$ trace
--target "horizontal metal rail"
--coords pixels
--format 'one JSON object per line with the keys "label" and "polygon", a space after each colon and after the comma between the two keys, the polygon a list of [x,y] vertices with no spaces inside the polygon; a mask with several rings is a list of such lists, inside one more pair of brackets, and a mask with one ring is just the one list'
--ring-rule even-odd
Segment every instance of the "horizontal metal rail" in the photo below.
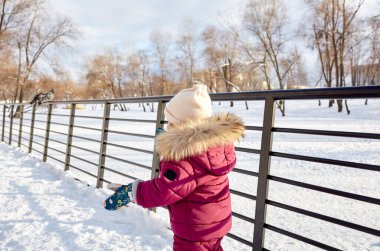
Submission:
{"label": "horizontal metal rail", "polygon": [[80,115],[75,115],[76,118],[80,118],[95,119],[101,119],[102,121],[103,117],[88,116]]}
{"label": "horizontal metal rail", "polygon": [[[34,149],[32,150],[43,155],[43,152],[40,151],[36,149]],[[34,143],[36,143],[35,141]],[[43,145],[42,144],[42,146],[43,146]]]}
{"label": "horizontal metal rail", "polygon": [[254,224],[254,219],[243,215],[235,212],[232,212],[232,216],[236,217],[243,220],[251,223]]}
{"label": "horizontal metal rail", "polygon": [[102,182],[108,183],[109,184],[114,182],[107,180],[103,178],[102,177]]}
{"label": "horizontal metal rail", "polygon": [[253,243],[242,238],[238,236],[231,233],[228,233],[226,236],[239,242],[251,247],[253,246]]}
{"label": "horizontal metal rail", "polygon": [[[116,170],[105,167],[102,167],[103,169],[119,175],[124,177],[129,178],[133,180],[139,179],[137,177],[131,176],[129,175]],[[103,179],[104,181],[104,178]]]}
{"label": "horizontal metal rail", "polygon": [[34,134],[34,137],[36,137],[44,139],[45,137],[40,135]]}
{"label": "horizontal metal rail", "polygon": [[70,125],[62,123],[56,122],[50,122],[51,124],[64,126],[67,127]]}
{"label": "horizontal metal rail", "polygon": [[66,117],[70,117],[70,115],[62,114],[56,114],[52,113],[51,115],[53,116]]}
{"label": "horizontal metal rail", "polygon": [[258,173],[256,172],[246,170],[237,168],[235,168],[231,171],[234,172],[244,174],[251,176],[258,177]]}
{"label": "horizontal metal rail", "polygon": [[65,164],[65,162],[56,158],[51,156],[52,155],[48,155],[49,158],[54,160],[62,164]]}
{"label": "horizontal metal rail", "polygon": [[239,147],[235,147],[235,151],[240,152],[252,153],[256,154],[260,154],[261,152],[260,150],[247,148]]}
{"label": "horizontal metal rail", "polygon": [[119,148],[121,148],[129,150],[141,152],[151,154],[153,154],[153,151],[146,150],[137,148],[130,147],[117,144],[106,142],[104,143],[107,144],[107,145]]}
{"label": "horizontal metal rail", "polygon": [[27,141],[29,140],[29,138],[21,137],[21,139],[23,139]]}
{"label": "horizontal metal rail", "polygon": [[44,144],[34,141],[33,143],[38,145],[44,147]]}
{"label": "horizontal metal rail", "polygon": [[261,126],[245,126],[245,129],[249,131],[262,131],[263,129],[263,127]]}
{"label": "horizontal metal rail", "polygon": [[274,157],[278,157],[305,161],[314,162],[318,163],[335,165],[347,167],[360,169],[374,171],[380,171],[380,166],[375,165],[358,163],[345,161],[329,159],[314,157],[300,155],[292,154],[277,152],[271,152],[270,155]]}
{"label": "horizontal metal rail", "polygon": [[21,144],[21,145],[27,148],[29,147],[29,146],[22,143]]}
{"label": "horizontal metal rail", "polygon": [[[48,149],[51,150],[55,151],[56,152],[60,153],[64,155],[66,155],[66,152],[62,151],[52,147],[48,146]],[[48,155],[49,157],[51,156],[49,155]]]}
{"label": "horizontal metal rail", "polygon": [[[267,97],[272,97],[276,100],[295,100],[328,99],[344,98],[345,99],[376,98],[380,98],[380,86],[362,86],[358,87],[351,87],[329,88],[300,89],[263,91],[245,92],[236,92],[231,95],[231,93],[214,93],[210,94],[212,100],[215,101],[262,101]],[[122,103],[161,102],[167,102],[174,96],[169,95],[167,96],[153,96],[116,99],[108,99],[107,103],[111,104]],[[104,100],[74,100],[70,101],[50,101],[45,104],[104,104]]]}
{"label": "horizontal metal rail", "polygon": [[39,120],[35,119],[34,121],[37,122],[46,123],[46,120]]}
{"label": "horizontal metal rail", "polygon": [[85,148],[74,145],[72,145],[70,146],[84,151],[98,155],[100,153],[96,151],[95,151]]}
{"label": "horizontal metal rail", "polygon": [[85,159],[71,154],[70,157],[71,155],[71,157],[76,159],[87,163],[95,166],[98,166],[98,164]]}
{"label": "horizontal metal rail", "polygon": [[359,138],[372,139],[380,139],[380,134],[371,133],[367,133],[359,132],[361,133],[355,132],[347,132],[337,131],[317,130],[303,129],[285,128],[281,128],[275,127],[271,130],[274,132],[288,133],[299,134],[306,134],[322,136],[326,136],[345,137]]}
{"label": "horizontal metal rail", "polygon": [[123,132],[111,130],[106,130],[106,132],[111,133],[122,135],[131,136],[139,137],[143,137],[147,138],[154,139],[155,136],[151,135],[140,134],[132,133]]}
{"label": "horizontal metal rail", "polygon": [[74,168],[74,169],[86,174],[92,177],[97,178],[97,176],[91,173],[77,167],[72,165],[73,164],[68,165],[72,168]]}
{"label": "horizontal metal rail", "polygon": [[315,185],[310,184],[292,180],[291,180],[270,175],[269,174],[268,179],[271,180],[291,185],[308,189],[312,190],[326,193],[343,197],[351,199],[365,202],[370,203],[377,205],[380,205],[380,199],[373,198],[366,196],[351,193],[333,189]]}
{"label": "horizontal metal rail", "polygon": [[94,142],[99,143],[101,142],[98,140],[93,139],[85,137],[74,135],[71,136],[74,138],[76,138],[85,140]]}
{"label": "horizontal metal rail", "polygon": [[261,91],[249,92],[244,92],[234,93],[234,95],[228,95],[228,93],[216,93],[210,95],[213,101],[236,101],[263,100],[267,97],[271,97],[275,100],[315,100],[319,99],[323,100],[340,98],[345,99],[360,99],[364,97],[367,98],[380,98],[380,86],[373,87],[367,86],[363,87],[353,87],[331,88],[298,89],[286,90]]}
{"label": "horizontal metal rail", "polygon": [[338,219],[324,215],[306,210],[281,203],[270,200],[268,200],[265,202],[269,205],[270,205],[290,211],[304,215],[332,223],[342,226],[346,227],[366,233],[374,235],[380,237],[380,230],[375,229],[363,226],[353,223]]}
{"label": "horizontal metal rail", "polygon": [[156,120],[150,120],[134,119],[118,118],[106,118],[107,120],[112,121],[117,121],[132,122],[150,123],[156,123]]}
{"label": "horizontal metal rail", "polygon": [[265,228],[270,230],[281,234],[298,240],[309,244],[320,248],[325,250],[338,251],[343,251],[339,249],[333,247],[305,237],[299,235],[280,228],[274,226],[266,223],[264,225]]}
{"label": "horizontal metal rail", "polygon": [[50,133],[53,133],[65,136],[67,136],[67,133],[64,133],[53,130],[50,130]]}
{"label": "horizontal metal rail", "polygon": [[89,127],[81,126],[77,125],[73,125],[74,128],[86,129],[87,130],[97,131],[101,132],[102,130],[97,128]]}
{"label": "horizontal metal rail", "polygon": [[242,192],[232,189],[230,189],[230,193],[242,197],[252,200],[256,200],[257,197],[253,195],[252,195]]}
{"label": "horizontal metal rail", "polygon": [[130,161],[123,159],[108,155],[105,155],[105,157],[115,160],[125,163],[140,167],[150,170],[151,170],[151,166],[149,166],[145,165]]}
{"label": "horizontal metal rail", "polygon": [[53,139],[50,138],[49,140],[53,142],[61,144],[66,146],[66,144],[67,143],[63,142]]}

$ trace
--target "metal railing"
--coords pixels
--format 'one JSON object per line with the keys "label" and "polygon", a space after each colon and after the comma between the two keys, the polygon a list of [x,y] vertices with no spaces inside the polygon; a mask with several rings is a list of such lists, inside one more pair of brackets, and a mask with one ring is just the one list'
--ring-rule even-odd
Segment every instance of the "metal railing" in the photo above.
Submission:
{"label": "metal railing", "polygon": [[[154,143],[154,135],[110,129],[110,122],[115,121],[118,125],[132,123],[153,124],[155,128],[163,127],[165,123],[163,111],[166,102],[170,100],[171,96],[160,96],[123,99],[75,101],[55,101],[47,104],[47,112],[38,113],[35,105],[30,108],[28,104],[2,104],[1,140],[9,144],[17,143],[17,147],[25,147],[29,153],[33,151],[41,154],[43,162],[50,159],[63,165],[65,171],[72,169],[96,180],[96,188],[102,188],[104,182],[110,183],[109,178],[104,177],[107,172],[130,179],[137,179],[134,174],[112,168],[108,161],[114,161],[150,171],[150,178],[157,177],[159,157],[153,149],[146,149],[128,145],[110,139],[110,134],[149,140]],[[260,149],[236,147],[237,152],[259,156],[259,163],[258,172],[242,169],[237,166],[233,172],[258,178],[256,195],[230,188],[232,195],[244,198],[256,202],[254,218],[234,211],[232,216],[253,225],[253,241],[237,234],[229,233],[228,237],[249,246],[254,250],[267,250],[264,246],[265,230],[269,230],[325,250],[340,250],[337,248],[275,226],[267,222],[267,209],[268,205],[368,234],[380,237],[380,230],[350,222],[279,202],[268,198],[269,182],[275,182],[363,202],[379,206],[380,199],[289,179],[272,175],[270,171],[272,157],[297,160],[379,172],[380,166],[346,161],[272,151],[273,133],[281,133],[341,137],[380,140],[380,134],[372,133],[300,129],[275,127],[275,102],[279,100],[296,100],[380,98],[380,86],[368,87],[338,88],[277,91],[269,91],[211,94],[212,101],[250,101],[255,100],[264,101],[264,113],[262,126],[246,126],[247,131],[261,132],[261,145]],[[141,103],[146,102],[156,103],[157,109],[155,119],[129,118],[112,117],[111,110],[112,104],[127,103]],[[138,163],[125,157],[116,156],[108,151],[109,147],[148,155],[152,163]],[[103,116],[79,115],[76,107],[83,104],[100,104],[103,108]],[[90,127],[78,124],[77,119],[97,120],[101,122],[99,128]],[[69,109],[69,114],[55,114],[53,107],[58,105],[66,105]],[[75,133],[76,128],[82,132],[93,132],[100,133],[100,137],[96,139]],[[91,168],[83,169],[74,164],[74,160],[96,168],[95,173]],[[82,142],[88,142],[96,145],[96,150],[86,146],[78,146]],[[85,157],[72,154],[74,149],[94,157]],[[22,106],[18,118],[8,115],[14,114],[17,106]],[[57,122],[58,118],[68,118],[67,123]],[[63,126],[67,127],[65,132],[54,128]],[[54,139],[52,135],[60,137]],[[58,155],[64,158],[59,160]]]}

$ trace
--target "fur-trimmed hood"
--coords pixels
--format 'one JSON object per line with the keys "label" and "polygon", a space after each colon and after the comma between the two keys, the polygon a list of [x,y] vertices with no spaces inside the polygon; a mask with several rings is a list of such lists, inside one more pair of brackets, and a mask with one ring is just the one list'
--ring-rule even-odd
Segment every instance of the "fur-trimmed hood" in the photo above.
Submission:
{"label": "fur-trimmed hood", "polygon": [[178,161],[182,159],[200,154],[209,149],[215,147],[233,143],[240,140],[244,135],[245,128],[241,119],[237,116],[231,113],[220,113],[207,118],[193,120],[189,120],[158,135],[155,142],[155,148],[160,156],[165,160],[173,160]]}

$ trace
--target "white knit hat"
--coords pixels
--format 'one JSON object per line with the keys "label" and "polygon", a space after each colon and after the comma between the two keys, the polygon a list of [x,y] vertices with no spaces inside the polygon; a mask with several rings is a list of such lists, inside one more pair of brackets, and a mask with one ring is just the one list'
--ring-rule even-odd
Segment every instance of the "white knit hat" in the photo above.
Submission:
{"label": "white knit hat", "polygon": [[212,108],[211,99],[207,91],[207,86],[202,84],[195,84],[192,88],[184,89],[178,93],[166,104],[164,112],[165,116],[169,122],[174,123],[182,122],[190,119],[199,118],[204,118],[212,116]]}

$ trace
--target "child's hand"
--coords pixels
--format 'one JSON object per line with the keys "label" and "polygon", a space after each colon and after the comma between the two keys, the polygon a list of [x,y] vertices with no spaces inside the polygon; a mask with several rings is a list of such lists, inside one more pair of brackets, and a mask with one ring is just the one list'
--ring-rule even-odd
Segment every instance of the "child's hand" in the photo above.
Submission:
{"label": "child's hand", "polygon": [[107,210],[116,210],[128,204],[131,200],[128,194],[128,192],[131,192],[132,190],[132,183],[131,183],[127,185],[123,185],[117,189],[113,195],[106,199],[103,203],[103,207]]}

